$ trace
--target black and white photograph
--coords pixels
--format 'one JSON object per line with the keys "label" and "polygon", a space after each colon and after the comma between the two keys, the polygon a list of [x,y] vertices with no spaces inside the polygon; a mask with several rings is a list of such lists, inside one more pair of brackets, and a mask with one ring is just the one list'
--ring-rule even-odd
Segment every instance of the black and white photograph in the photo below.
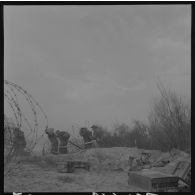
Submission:
{"label": "black and white photograph", "polygon": [[3,5],[4,66],[4,192],[18,193],[29,192],[155,192],[191,192],[191,23],[192,9],[191,4],[118,4],[83,5],[77,4],[63,4]]}

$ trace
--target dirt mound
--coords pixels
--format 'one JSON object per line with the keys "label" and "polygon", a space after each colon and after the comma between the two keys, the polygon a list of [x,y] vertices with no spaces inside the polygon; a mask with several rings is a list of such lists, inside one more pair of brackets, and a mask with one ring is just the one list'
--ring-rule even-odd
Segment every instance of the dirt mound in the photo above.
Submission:
{"label": "dirt mound", "polygon": [[85,150],[75,153],[63,155],[48,155],[47,158],[52,160],[56,162],[60,161],[73,160],[84,160],[90,162],[92,169],[116,170],[120,170],[127,171],[129,168],[129,156],[135,157],[136,159],[140,158],[142,153],[150,153],[150,163],[153,164],[163,161],[169,162],[170,166],[172,162],[173,166],[181,159],[187,158],[191,159],[189,154],[186,153],[175,149],[170,152],[164,152],[164,153],[158,150],[145,150],[136,148],[120,147],[113,147],[111,148],[94,148],[86,150]]}

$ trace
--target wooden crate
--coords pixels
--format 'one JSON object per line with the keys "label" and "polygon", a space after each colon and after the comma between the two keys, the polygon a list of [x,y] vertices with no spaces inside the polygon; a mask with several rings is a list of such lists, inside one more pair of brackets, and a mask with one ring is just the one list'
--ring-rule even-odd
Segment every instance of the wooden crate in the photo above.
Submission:
{"label": "wooden crate", "polygon": [[179,177],[183,181],[189,185],[191,185],[191,162],[186,160],[182,160],[184,161],[179,161],[172,174]]}
{"label": "wooden crate", "polygon": [[136,186],[142,189],[147,192],[160,192],[172,190],[177,189],[178,183],[179,178],[175,176],[165,174],[158,172],[150,171],[133,171],[128,173],[128,184]]}
{"label": "wooden crate", "polygon": [[86,161],[72,161],[74,168],[83,168],[89,171],[90,169],[90,164]]}
{"label": "wooden crate", "polygon": [[82,168],[89,171],[90,169],[90,164],[86,161],[80,161],[76,160],[78,161],[71,160],[73,161],[67,160],[69,161],[62,161],[57,163],[57,168],[58,172],[70,173],[75,172],[73,171],[77,168]]}
{"label": "wooden crate", "polygon": [[71,162],[67,161],[63,161],[65,162],[58,162],[57,165],[57,171],[63,173],[70,173],[74,172],[74,168]]}

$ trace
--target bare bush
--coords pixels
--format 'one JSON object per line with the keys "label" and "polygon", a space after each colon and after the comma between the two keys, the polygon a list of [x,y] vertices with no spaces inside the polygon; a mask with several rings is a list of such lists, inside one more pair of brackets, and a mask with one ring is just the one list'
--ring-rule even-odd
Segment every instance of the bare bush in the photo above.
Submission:
{"label": "bare bush", "polygon": [[174,92],[170,90],[166,90],[161,86],[157,85],[160,92],[160,97],[157,101],[153,102],[151,111],[148,116],[148,125],[138,120],[134,120],[132,127],[130,127],[124,123],[120,124],[115,124],[111,134],[106,129],[102,128],[100,132],[101,136],[100,143],[99,141],[101,147],[135,147],[149,149],[158,149],[164,151],[169,151],[174,148],[186,151],[191,151],[191,110],[190,105],[187,105],[181,97]]}
{"label": "bare bush", "polygon": [[158,86],[161,96],[159,100],[153,104],[152,110],[148,117],[150,125],[149,130],[150,128],[150,134],[152,138],[152,141],[154,145],[158,144],[158,147],[163,148],[169,150],[173,148],[176,148],[182,150],[189,150],[191,145],[191,116],[190,112],[191,112],[190,106],[185,104],[181,97],[180,97],[174,92],[169,90],[165,90],[165,88]]}
{"label": "bare bush", "polygon": [[133,121],[133,126],[131,135],[131,139],[134,143],[134,146],[136,146],[140,148],[150,148],[150,142],[149,131],[148,126],[143,123],[143,122],[136,120]]}

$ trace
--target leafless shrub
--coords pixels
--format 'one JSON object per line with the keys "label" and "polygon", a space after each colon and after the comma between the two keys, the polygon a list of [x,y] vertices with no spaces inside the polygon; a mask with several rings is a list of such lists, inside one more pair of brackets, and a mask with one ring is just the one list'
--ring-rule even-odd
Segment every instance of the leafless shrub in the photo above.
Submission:
{"label": "leafless shrub", "polygon": [[151,109],[151,111],[148,116],[148,125],[138,120],[134,120],[131,127],[123,123],[121,124],[115,124],[112,133],[103,128],[99,128],[97,133],[99,133],[99,145],[102,147],[135,147],[149,149],[158,149],[168,151],[174,148],[186,151],[188,152],[191,151],[191,110],[190,105],[187,105],[181,97],[177,94],[171,90],[167,90],[160,85],[157,86],[160,92],[160,98],[153,102]]}
{"label": "leafless shrub", "polygon": [[158,86],[161,96],[159,100],[153,104],[151,113],[150,113],[148,118],[149,120],[150,125],[149,130],[150,128],[150,134],[152,138],[153,144],[165,149],[169,150],[173,148],[176,148],[182,150],[187,150],[190,148],[191,144],[191,110],[190,106],[185,104],[181,97],[178,96],[175,92],[168,90],[167,90],[161,86],[158,85]]}

